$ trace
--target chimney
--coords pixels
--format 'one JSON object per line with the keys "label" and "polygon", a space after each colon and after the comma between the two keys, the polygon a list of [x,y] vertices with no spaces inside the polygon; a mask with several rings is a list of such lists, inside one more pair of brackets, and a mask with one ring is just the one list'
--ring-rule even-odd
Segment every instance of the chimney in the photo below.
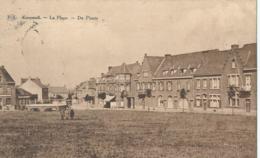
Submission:
{"label": "chimney", "polygon": [[147,57],[147,53],[145,53],[144,56]]}
{"label": "chimney", "polygon": [[112,68],[112,66],[108,66],[108,70],[109,72]]}
{"label": "chimney", "polygon": [[27,80],[28,79],[22,78],[21,79],[21,84],[25,83]]}
{"label": "chimney", "polygon": [[234,50],[239,48],[239,45],[237,44],[232,44],[231,46],[231,50]]}
{"label": "chimney", "polygon": [[104,75],[104,73],[101,73],[101,77],[105,76]]}

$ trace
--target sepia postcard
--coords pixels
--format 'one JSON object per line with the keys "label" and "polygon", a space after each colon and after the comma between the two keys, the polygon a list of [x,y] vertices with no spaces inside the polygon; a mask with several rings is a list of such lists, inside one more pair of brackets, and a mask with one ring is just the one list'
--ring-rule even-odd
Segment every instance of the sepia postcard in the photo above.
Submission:
{"label": "sepia postcard", "polygon": [[257,15],[257,0],[8,0],[1,0],[0,7],[0,158],[253,158],[257,157]]}

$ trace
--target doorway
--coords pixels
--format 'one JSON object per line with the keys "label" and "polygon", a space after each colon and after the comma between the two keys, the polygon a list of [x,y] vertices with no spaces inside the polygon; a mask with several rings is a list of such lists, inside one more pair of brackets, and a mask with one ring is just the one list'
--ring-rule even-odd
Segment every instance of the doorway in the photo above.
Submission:
{"label": "doorway", "polygon": [[250,112],[251,110],[251,100],[250,99],[246,99],[246,112]]}

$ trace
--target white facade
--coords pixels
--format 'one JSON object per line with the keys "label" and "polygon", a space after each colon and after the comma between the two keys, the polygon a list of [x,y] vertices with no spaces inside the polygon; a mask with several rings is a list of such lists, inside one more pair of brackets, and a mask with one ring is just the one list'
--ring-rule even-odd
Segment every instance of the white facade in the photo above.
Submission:
{"label": "white facade", "polygon": [[34,82],[31,80],[27,80],[26,82],[19,86],[21,88],[31,93],[32,94],[37,94],[38,98],[38,101],[41,102],[43,101],[42,94],[42,88]]}

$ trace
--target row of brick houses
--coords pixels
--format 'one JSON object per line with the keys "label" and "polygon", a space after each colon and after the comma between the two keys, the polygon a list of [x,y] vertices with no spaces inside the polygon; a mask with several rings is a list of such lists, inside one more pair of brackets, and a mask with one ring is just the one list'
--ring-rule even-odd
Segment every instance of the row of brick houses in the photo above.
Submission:
{"label": "row of brick houses", "polygon": [[[132,108],[139,106],[154,108],[182,109],[197,110],[214,111],[233,110],[250,112],[256,110],[256,88],[257,82],[256,78],[257,74],[256,53],[256,43],[247,44],[240,48],[238,45],[232,45],[229,50],[220,50],[216,49],[176,55],[166,54],[163,56],[150,56],[145,53],[142,64],[137,63],[131,64],[122,64],[118,66],[108,66],[108,73],[102,73],[101,77],[97,78],[96,86],[96,98],[106,103]],[[107,95],[102,99],[99,98],[102,93]]]}

